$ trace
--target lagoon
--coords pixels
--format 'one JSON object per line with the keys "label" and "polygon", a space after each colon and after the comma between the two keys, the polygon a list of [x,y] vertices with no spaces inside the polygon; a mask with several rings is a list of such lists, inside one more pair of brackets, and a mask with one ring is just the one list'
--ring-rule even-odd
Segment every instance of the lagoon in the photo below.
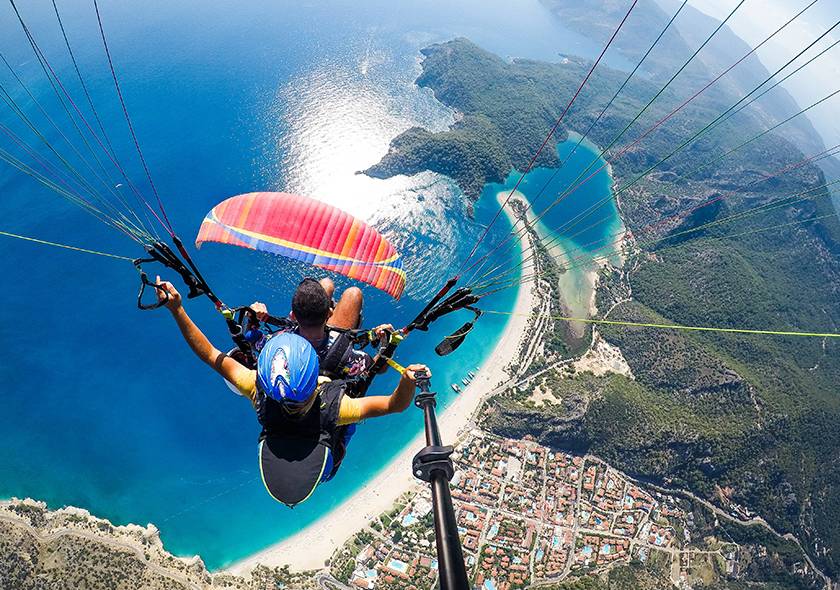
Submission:
{"label": "lagoon", "polygon": [[[586,140],[579,143],[580,136],[571,132],[568,139],[555,145],[562,166],[558,168],[535,168],[521,181],[517,190],[519,197],[529,204],[530,208],[528,215],[543,243],[549,245],[553,256],[566,271],[561,275],[559,289],[571,317],[585,318],[590,314],[593,295],[593,273],[599,266],[592,260],[612,258],[624,230],[617,204],[613,197],[613,181],[610,168],[597,147]],[[521,172],[513,170],[503,183],[487,184],[482,194],[482,199],[494,198],[499,192],[507,196],[521,176]],[[517,241],[513,239],[510,244],[499,249],[499,257],[513,250]],[[522,264],[523,275],[528,276],[528,264]],[[516,267],[514,262],[504,268]]]}

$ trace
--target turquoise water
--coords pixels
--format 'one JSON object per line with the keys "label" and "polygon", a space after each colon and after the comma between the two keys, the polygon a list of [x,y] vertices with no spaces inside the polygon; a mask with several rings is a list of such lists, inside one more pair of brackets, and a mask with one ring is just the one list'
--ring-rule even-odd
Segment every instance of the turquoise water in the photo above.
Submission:
{"label": "turquoise water", "polygon": [[[543,236],[563,243],[572,257],[610,251],[602,247],[611,243],[608,237],[616,235],[622,229],[616,202],[611,198],[613,181],[598,148],[585,141],[578,146],[579,135],[571,134],[569,139],[556,145],[559,160],[564,164],[560,169],[548,168],[535,168],[521,181],[517,190],[531,205],[532,215],[538,216]],[[481,199],[490,201],[499,191],[507,194],[512,190],[521,176],[521,172],[512,171],[503,183],[492,183],[485,186]]]}
{"label": "turquoise water", "polygon": [[408,564],[398,560],[393,559],[389,562],[388,566],[392,569],[401,573],[405,573],[408,568]]}
{"label": "turquoise water", "polygon": [[[579,135],[571,134],[569,139],[555,146],[562,166],[558,169],[536,167],[520,183],[517,191],[531,206],[529,219],[538,221],[536,229],[545,244],[550,244],[553,255],[567,271],[561,277],[559,286],[561,294],[572,317],[583,317],[588,313],[593,289],[589,274],[598,266],[592,263],[593,258],[608,257],[614,253],[623,228],[618,209],[612,194],[613,182],[608,168],[597,147],[585,141],[578,144]],[[514,187],[522,172],[512,171],[503,183],[486,184],[481,197],[484,201],[494,200],[499,192],[506,197]],[[502,246],[494,255],[500,259],[508,254],[518,256],[518,240],[509,240],[508,245]],[[526,259],[522,266],[524,275],[529,276],[530,265]],[[496,268],[488,263],[485,267],[484,273]],[[516,278],[502,273],[504,279]]]}
{"label": "turquoise water", "polygon": [[[555,23],[538,2],[403,3],[396,11],[392,2],[275,3],[203,1],[149,3],[105,1],[99,2],[133,121],[173,224],[189,243],[206,211],[225,197],[253,190],[285,190],[305,193],[337,204],[383,229],[403,253],[410,276],[410,287],[399,305],[371,289],[366,290],[365,324],[406,322],[455,269],[495,210],[495,199],[482,198],[472,221],[456,186],[432,174],[382,181],[355,174],[384,155],[391,137],[414,124],[442,130],[454,119],[452,113],[413,85],[421,46],[462,34],[501,54],[553,59],[558,52],[593,54],[598,48]],[[186,350],[167,314],[135,310],[136,274],[128,263],[6,240],[0,241],[1,304],[7,317],[0,327],[2,398],[0,412],[0,497],[29,496],[47,501],[50,506],[77,505],[119,524],[155,522],[168,549],[179,555],[200,554],[210,568],[219,568],[300,530],[357,490],[422,428],[417,410],[362,425],[338,477],[306,503],[292,511],[273,502],[259,484],[256,456],[257,425],[249,405],[236,398]],[[6,212],[0,230],[133,256],[141,255],[130,241],[3,164],[0,185]],[[282,313],[303,270],[264,255],[208,244],[195,258],[219,295],[233,306],[260,299]],[[138,183],[143,174],[125,131],[98,43],[95,18],[89,6],[65,9],[65,23],[88,85],[119,154]],[[438,359],[430,351],[440,338],[467,318],[446,318],[434,334],[415,334],[400,348],[400,362],[429,361],[444,406],[454,395],[448,385],[486,358],[505,319],[485,316],[465,346],[450,358]],[[72,132],[8,7],[0,10],[0,49],[69,136]],[[76,96],[80,96],[48,2],[22,9],[54,68]],[[216,343],[226,345],[226,331],[207,301],[188,302],[188,310]],[[0,79],[44,131],[50,127],[4,70]],[[510,309],[516,293],[512,288],[485,303],[495,309]],[[2,104],[0,121],[23,134],[23,128]],[[491,245],[510,229],[503,219],[486,240]],[[394,376],[380,377],[374,391],[390,391]],[[57,132],[46,131],[46,136],[66,151]]]}

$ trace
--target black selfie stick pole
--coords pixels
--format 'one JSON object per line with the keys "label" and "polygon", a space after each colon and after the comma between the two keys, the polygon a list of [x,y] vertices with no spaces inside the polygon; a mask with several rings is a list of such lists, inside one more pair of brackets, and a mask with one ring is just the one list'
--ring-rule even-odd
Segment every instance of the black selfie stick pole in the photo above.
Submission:
{"label": "black selfie stick pole", "polygon": [[431,484],[431,489],[439,573],[440,590],[469,590],[469,584],[453,506],[448,483],[454,475],[454,468],[451,458],[453,447],[442,445],[435,412],[436,394],[430,391],[430,378],[418,373],[417,385],[421,391],[415,398],[415,405],[423,410],[425,421],[425,436],[427,446],[415,455],[412,468],[414,476]]}

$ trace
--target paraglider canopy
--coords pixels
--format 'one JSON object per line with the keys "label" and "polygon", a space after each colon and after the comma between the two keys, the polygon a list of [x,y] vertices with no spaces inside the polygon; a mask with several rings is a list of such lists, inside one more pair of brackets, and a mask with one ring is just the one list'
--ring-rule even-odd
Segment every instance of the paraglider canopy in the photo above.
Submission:
{"label": "paraglider canopy", "polygon": [[338,208],[308,197],[279,192],[256,192],[231,197],[213,208],[204,219],[196,239],[196,248],[205,242],[218,242],[277,254],[317,266],[369,284],[399,299],[404,289],[406,277],[400,256],[392,245],[372,227]]}

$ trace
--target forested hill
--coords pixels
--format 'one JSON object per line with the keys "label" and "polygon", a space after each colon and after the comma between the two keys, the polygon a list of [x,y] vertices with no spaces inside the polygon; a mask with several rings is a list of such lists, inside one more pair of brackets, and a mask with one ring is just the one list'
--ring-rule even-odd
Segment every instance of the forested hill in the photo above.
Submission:
{"label": "forested hill", "polygon": [[[672,76],[704,42],[720,23],[688,4],[684,7],[640,68],[641,76],[662,83]],[[599,45],[605,44],[625,14],[629,3],[622,0],[608,0],[595,3],[583,3],[573,0],[541,0],[542,4],[568,26],[592,39]],[[615,40],[614,49],[630,63],[638,62],[682,4],[681,0],[642,1],[635,6],[627,23]],[[680,76],[679,84],[694,93],[749,52],[752,48],[725,25],[701,51]],[[718,100],[739,94],[746,95],[769,77],[770,73],[754,53],[738,65],[731,76],[726,76],[706,92]],[[753,105],[753,112],[765,122],[781,120],[798,110],[795,101],[784,88],[778,87]],[[802,150],[816,152],[824,149],[823,142],[806,117],[791,122],[786,132]],[[824,162],[823,168],[840,172],[840,162],[832,158]]]}
{"label": "forested hill", "polygon": [[[585,400],[571,414],[563,404],[535,408],[513,393],[499,400],[489,426],[504,435],[532,434],[547,443],[593,452],[638,475],[690,489],[716,502],[733,502],[761,515],[780,530],[796,533],[821,567],[835,575],[840,571],[840,428],[840,346],[837,340],[682,334],[612,328],[602,335],[622,349],[636,380],[619,376],[574,380],[546,379],[560,398]],[[665,162],[652,174],[621,194],[622,216],[636,235],[638,251],[625,268],[604,277],[599,309],[609,309],[618,293],[632,292],[634,299],[615,308],[612,318],[726,327],[833,332],[840,330],[840,223],[833,211],[822,171],[811,163],[768,181],[762,179],[806,157],[780,130],[720,157],[766,129],[763,115],[747,109]],[[571,58],[555,65],[521,59],[507,62],[462,39],[426,48],[419,84],[430,87],[437,98],[464,116],[449,132],[433,133],[415,128],[395,139],[387,156],[372,170],[382,175],[432,170],[451,175],[470,194],[477,195],[482,181],[499,179],[532,153],[590,66],[585,60]],[[617,187],[623,187],[734,103],[738,97],[703,96],[613,164]],[[633,81],[589,136],[596,145],[606,146],[659,88],[650,80]],[[601,67],[565,121],[566,128],[583,133],[627,74]],[[667,92],[617,146],[624,146],[680,102],[680,87]],[[648,226],[718,196],[718,203],[647,231]],[[719,224],[687,235],[696,225],[718,220]],[[808,189],[806,197],[789,198]]]}
{"label": "forested hill", "polygon": [[[388,155],[379,163],[364,172],[368,175],[385,178],[398,174],[414,174],[428,169],[452,177],[467,195],[477,198],[486,182],[502,182],[512,168],[524,169],[561,112],[562,106],[557,98],[530,83],[525,72],[516,63],[511,64],[488,52],[483,51],[465,39],[460,39],[447,44],[434,46],[421,50],[425,57],[423,72],[417,80],[417,85],[431,88],[440,101],[458,111],[459,119],[449,131],[434,133],[416,127],[408,130],[393,141]],[[537,164],[549,166],[558,165],[557,155],[554,150],[544,150]],[[557,140],[565,139],[565,130],[559,130]]]}

